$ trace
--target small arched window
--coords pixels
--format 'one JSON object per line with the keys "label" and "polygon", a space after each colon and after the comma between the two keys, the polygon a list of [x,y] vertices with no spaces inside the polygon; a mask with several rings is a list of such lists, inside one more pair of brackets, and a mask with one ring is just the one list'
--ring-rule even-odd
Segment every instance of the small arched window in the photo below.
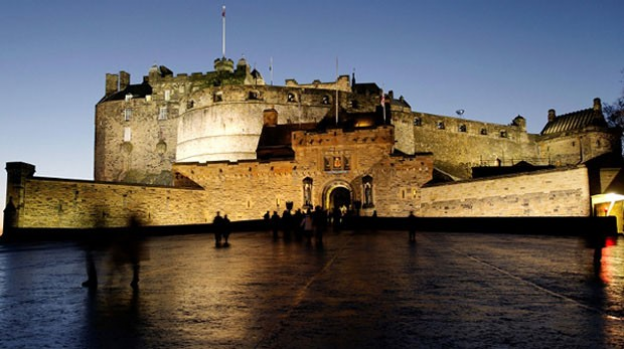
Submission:
{"label": "small arched window", "polygon": [[480,132],[481,135],[487,135],[488,133],[487,129],[486,128],[482,128]]}
{"label": "small arched window", "polygon": [[415,117],[413,121],[413,125],[416,126],[422,126],[422,119],[419,117]]}
{"label": "small arched window", "polygon": [[460,132],[465,132],[463,133],[467,132],[467,128],[465,124],[460,124],[458,128],[459,133]]}
{"label": "small arched window", "polygon": [[289,103],[293,103],[296,102],[296,99],[294,94],[290,92],[289,92],[287,96],[287,100]]}
{"label": "small arched window", "polygon": [[323,105],[327,105],[330,104],[330,97],[328,95],[324,95],[322,99],[322,103]]}
{"label": "small arched window", "polygon": [[445,129],[445,127],[444,122],[440,121],[438,122],[437,123],[437,128],[441,130]]}

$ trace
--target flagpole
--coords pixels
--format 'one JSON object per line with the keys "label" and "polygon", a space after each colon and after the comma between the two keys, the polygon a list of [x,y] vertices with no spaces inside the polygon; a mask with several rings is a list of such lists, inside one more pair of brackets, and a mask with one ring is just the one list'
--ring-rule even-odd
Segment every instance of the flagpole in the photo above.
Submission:
{"label": "flagpole", "polygon": [[381,89],[381,103],[383,111],[383,115],[384,125],[386,124],[386,116],[385,95],[383,89]]}
{"label": "flagpole", "polygon": [[270,57],[270,84],[272,87],[273,83],[273,57]]}
{"label": "flagpole", "polygon": [[336,125],[338,125],[339,119],[338,106],[339,108],[338,97],[338,57],[336,57],[336,85],[335,83],[336,91],[336,98],[335,113]]}
{"label": "flagpole", "polygon": [[226,55],[226,7],[224,4],[222,7],[222,53],[224,59]]}

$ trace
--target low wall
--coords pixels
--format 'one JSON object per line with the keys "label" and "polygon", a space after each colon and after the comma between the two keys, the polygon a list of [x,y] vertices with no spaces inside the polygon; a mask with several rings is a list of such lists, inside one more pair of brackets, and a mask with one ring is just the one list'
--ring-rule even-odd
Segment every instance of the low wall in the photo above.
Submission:
{"label": "low wall", "polygon": [[552,216],[573,216],[586,217],[591,215],[589,183],[587,169],[583,166],[548,170],[491,178],[471,180],[427,187],[421,189],[421,207],[414,213],[420,217],[529,217]]}
{"label": "low wall", "polygon": [[135,216],[145,225],[201,224],[211,222],[215,212],[209,212],[204,204],[207,194],[202,190],[152,186],[120,184],[86,181],[68,180],[34,177],[26,180],[23,201],[19,210],[17,227],[40,228],[84,228],[107,227],[122,227],[127,225],[130,217]]}

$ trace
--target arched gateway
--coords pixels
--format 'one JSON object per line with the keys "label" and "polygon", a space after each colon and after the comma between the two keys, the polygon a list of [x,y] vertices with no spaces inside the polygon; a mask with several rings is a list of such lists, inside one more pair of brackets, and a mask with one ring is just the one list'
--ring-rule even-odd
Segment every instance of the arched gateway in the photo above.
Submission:
{"label": "arched gateway", "polygon": [[350,184],[343,180],[337,180],[333,181],[326,185],[323,191],[323,197],[322,201],[325,209],[330,211],[337,207],[339,208],[343,206],[349,208],[353,200],[353,190]]}

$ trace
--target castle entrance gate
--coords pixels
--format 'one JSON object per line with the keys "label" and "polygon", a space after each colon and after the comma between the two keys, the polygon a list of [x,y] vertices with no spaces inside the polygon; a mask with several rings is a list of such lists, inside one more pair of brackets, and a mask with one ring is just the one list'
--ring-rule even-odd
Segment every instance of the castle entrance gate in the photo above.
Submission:
{"label": "castle entrance gate", "polygon": [[330,212],[336,207],[339,208],[343,207],[350,208],[352,201],[352,194],[353,190],[348,182],[340,180],[341,181],[335,181],[326,186],[323,192],[323,202],[324,208]]}

